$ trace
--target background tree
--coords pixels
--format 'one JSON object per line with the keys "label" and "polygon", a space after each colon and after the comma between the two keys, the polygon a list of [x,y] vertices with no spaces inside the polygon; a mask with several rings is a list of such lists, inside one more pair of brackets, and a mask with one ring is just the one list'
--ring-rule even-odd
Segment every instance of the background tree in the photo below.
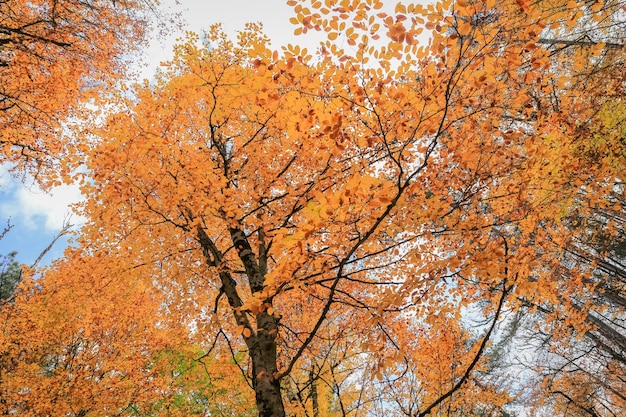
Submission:
{"label": "background tree", "polygon": [[22,271],[20,264],[15,259],[17,252],[12,252],[7,255],[2,256],[0,262],[0,301],[5,302],[11,298],[17,286],[21,279]]}
{"label": "background tree", "polygon": [[[583,203],[573,207],[564,220],[570,233],[564,243],[560,266],[553,269],[554,279],[584,279],[589,286],[589,293],[574,299],[577,314],[574,318],[568,317],[553,306],[528,304],[523,310],[525,317],[518,317],[516,343],[532,345],[539,353],[536,362],[526,360],[524,366],[535,368],[537,378],[544,381],[537,384],[532,400],[535,405],[541,404],[545,413],[565,411],[573,415],[620,415],[626,405],[623,393],[626,348],[624,329],[625,312],[624,273],[624,200],[620,166],[624,165],[624,155],[616,144],[623,136],[623,104],[611,101],[598,112],[596,125],[575,153],[583,152],[583,158],[593,160],[595,165],[603,165],[607,173],[603,180],[613,184],[612,191],[590,205]],[[582,277],[575,276],[580,269],[586,272]],[[576,327],[571,322],[575,320],[584,326]],[[587,306],[581,303],[587,296],[589,300]],[[531,338],[528,333],[530,329],[535,329]]]}
{"label": "background tree", "polygon": [[[4,305],[0,311],[2,326],[0,341],[2,398],[0,412],[7,415],[42,416],[64,415],[75,416],[97,416],[117,414],[146,416],[163,415],[205,415],[208,408],[216,410],[228,404],[229,415],[246,415],[235,407],[240,398],[232,392],[221,392],[213,388],[199,357],[192,357],[195,353],[187,339],[167,326],[167,320],[160,311],[162,301],[135,270],[112,275],[98,257],[81,257],[70,261],[58,261],[59,271],[70,269],[74,274],[59,276],[51,272],[35,280],[27,275],[12,303]],[[238,382],[234,364],[226,363],[210,375],[234,387]],[[93,281],[80,271],[99,275],[101,280]],[[212,404],[206,404],[205,397],[212,400]],[[204,364],[211,369],[208,361]]]}
{"label": "background tree", "polygon": [[[12,252],[2,257],[0,263],[0,302],[4,303],[11,297],[17,285],[21,278],[21,267],[15,260],[16,252]],[[7,220],[7,224],[0,234],[0,240],[4,238],[14,226]]]}
{"label": "background tree", "polygon": [[[599,93],[588,100],[597,104],[587,123],[578,122],[569,139],[552,145],[560,149],[563,158],[549,161],[539,175],[550,177],[553,185],[565,197],[557,209],[557,221],[563,225],[563,231],[555,237],[559,240],[553,261],[546,266],[553,282],[566,285],[581,280],[585,282],[586,290],[569,299],[558,297],[558,302],[536,304],[529,300],[515,320],[519,338],[511,339],[523,349],[537,351],[536,363],[526,357],[522,366],[534,368],[539,381],[534,387],[530,403],[545,405],[534,412],[548,415],[563,412],[574,415],[618,415],[623,413],[624,399],[621,395],[625,372],[619,359],[623,354],[623,321],[625,317],[621,279],[623,260],[618,249],[623,238],[624,185],[623,178],[624,155],[623,151],[624,123],[623,103],[624,91],[624,3],[617,1],[580,4],[570,10],[580,18],[564,20],[544,32],[538,43],[546,46],[550,53],[551,71],[560,76],[562,84],[554,83],[547,95],[544,89],[533,92],[533,98],[542,106],[551,106],[560,111],[559,105],[575,96],[577,91],[595,91]],[[582,172],[568,172],[562,161],[576,161],[578,167],[586,167]],[[568,9],[550,4],[550,8],[542,8],[544,13]],[[571,304],[571,308],[563,308],[560,303]]]}
{"label": "background tree", "polygon": [[72,148],[66,146],[70,139],[66,127],[71,120],[81,119],[85,101],[103,95],[119,81],[119,77],[127,71],[129,58],[144,42],[150,23],[156,20],[155,2],[145,0],[129,1],[90,0],[86,1],[64,0],[2,0],[0,4],[0,127],[1,163],[12,163],[36,175],[45,171],[52,173],[59,169],[66,169],[67,154]]}

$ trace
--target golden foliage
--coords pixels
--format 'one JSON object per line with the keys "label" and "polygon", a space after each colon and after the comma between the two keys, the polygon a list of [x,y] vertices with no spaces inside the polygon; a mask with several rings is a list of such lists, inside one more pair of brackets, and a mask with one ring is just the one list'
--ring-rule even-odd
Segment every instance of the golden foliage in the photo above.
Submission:
{"label": "golden foliage", "polygon": [[[141,0],[118,2],[106,0],[77,1],[73,0],[7,0],[0,3],[0,94],[1,162],[15,164],[19,170],[28,170],[36,176],[46,173],[51,174],[49,180],[58,181],[59,175],[54,170],[67,171],[70,136],[67,131],[68,123],[84,118],[84,103],[104,94],[119,82],[119,77],[126,72],[126,60],[144,43],[146,27],[153,18],[150,14],[154,3]],[[41,176],[40,181],[48,180]]]}
{"label": "golden foliage", "polygon": [[[595,286],[584,267],[561,274],[573,210],[584,216],[607,205],[613,192],[623,193],[620,110],[609,112],[623,94],[622,49],[603,55],[602,43],[587,44],[565,37],[582,24],[590,35],[602,35],[605,29],[597,23],[617,18],[618,6],[582,8],[577,2],[444,1],[428,6],[398,3],[393,13],[379,1],[291,1],[297,31],[322,30],[329,35],[318,57],[294,44],[280,52],[269,50],[256,25],[250,25],[232,42],[215,26],[201,40],[194,34],[180,44],[155,81],[135,86],[118,97],[113,115],[89,131],[99,139],[78,149],[88,169],[83,179],[85,225],[77,248],[46,274],[38,299],[57,284],[80,276],[86,291],[107,276],[112,293],[71,311],[78,312],[115,297],[121,328],[134,325],[129,305],[150,293],[146,309],[137,307],[144,324],[138,336],[109,341],[107,333],[97,337],[97,346],[120,343],[137,349],[118,347],[112,376],[134,375],[114,385],[123,392],[135,377],[151,385],[141,392],[164,395],[170,379],[148,374],[158,367],[162,343],[189,359],[189,345],[219,366],[242,372],[242,379],[216,377],[217,392],[234,387],[254,399],[260,416],[315,413],[381,413],[380,404],[396,403],[398,414],[496,415],[512,397],[488,372],[487,353],[490,340],[505,312],[530,307],[548,309],[547,322],[582,335],[591,328],[585,319]],[[86,311],[78,315],[85,324],[62,334],[82,333],[96,322]],[[467,329],[468,308],[484,321],[477,331]],[[119,393],[108,409],[120,409],[134,401]],[[202,378],[170,383],[192,392]],[[16,369],[14,387],[39,386],[16,378],[29,372]],[[423,30],[431,31],[427,45],[418,41]],[[77,402],[96,396],[72,394]],[[220,405],[217,395],[205,407]],[[47,320],[67,313],[45,314]],[[184,371],[173,379],[196,373]]]}

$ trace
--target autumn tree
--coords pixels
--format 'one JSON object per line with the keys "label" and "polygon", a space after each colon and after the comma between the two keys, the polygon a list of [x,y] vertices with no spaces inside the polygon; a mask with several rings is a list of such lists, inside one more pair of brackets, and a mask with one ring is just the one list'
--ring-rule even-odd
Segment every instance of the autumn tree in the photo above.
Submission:
{"label": "autumn tree", "polygon": [[[554,45],[584,40],[552,36],[565,25],[574,27],[586,17],[601,22],[619,11],[592,6],[587,14],[579,15],[583,3],[507,1],[443,1],[429,6],[398,3],[393,11],[379,1],[293,2],[297,31],[323,30],[329,37],[316,56],[294,44],[273,52],[257,26],[251,24],[232,42],[216,27],[177,46],[174,59],[165,65],[155,81],[133,86],[133,94],[121,94],[105,124],[91,127],[93,138],[72,163],[86,163],[82,186],[87,199],[81,211],[89,219],[75,249],[45,275],[42,288],[77,279],[122,296],[121,325],[135,326],[128,315],[137,293],[154,297],[141,336],[116,341],[116,335],[102,330],[122,358],[135,351],[139,363],[148,364],[157,356],[152,333],[164,329],[178,352],[191,345],[195,357],[234,365],[243,379],[232,386],[254,396],[259,416],[314,415],[324,408],[339,415],[356,414],[422,416],[438,413],[452,415],[498,415],[511,396],[489,376],[485,356],[504,311],[518,311],[529,304],[553,308],[547,326],[563,318],[578,331],[583,331],[593,286],[584,268],[572,269],[568,277],[555,275],[567,237],[571,208],[604,200],[616,187],[602,176],[607,165],[573,157],[596,122],[598,108],[618,98],[619,71],[602,83],[601,76],[587,78],[586,89],[572,88],[571,71],[599,63],[596,52],[555,58]],[[130,361],[110,366],[112,379],[121,375],[158,385],[160,379],[149,372],[116,371],[130,365]],[[29,368],[11,374],[15,394],[42,382],[35,371],[28,382],[19,379]],[[469,309],[483,323],[472,331],[466,324]],[[99,409],[129,413],[124,400]],[[85,322],[70,333],[77,334],[94,322],[84,313]],[[431,31],[427,43],[417,43],[423,30]],[[75,384],[74,372],[63,375]],[[18,404],[28,408],[32,397]],[[153,414],[170,412],[156,407]]]}
{"label": "autumn tree", "polygon": [[[134,269],[110,275],[109,266],[98,257],[82,257],[69,261],[57,261],[58,271],[73,270],[74,274],[57,275],[51,272],[36,280],[32,279],[32,272],[27,272],[23,282],[10,303],[4,304],[0,310],[1,329],[0,338],[0,414],[31,416],[92,416],[115,415],[151,416],[160,415],[179,416],[206,415],[207,411],[235,416],[251,415],[253,407],[243,388],[243,379],[234,363],[204,356],[179,329],[170,327],[163,311],[160,296]],[[99,274],[101,280],[93,281],[84,274]],[[207,375],[207,371],[218,363],[219,367]],[[225,384],[235,390],[221,388],[220,383]]]}
{"label": "autumn tree", "polygon": [[[626,343],[624,331],[625,308],[624,275],[624,198],[620,191],[624,181],[620,178],[624,155],[615,145],[623,135],[623,106],[612,101],[597,112],[597,122],[587,138],[574,153],[584,150],[584,157],[604,166],[605,175],[594,177],[611,185],[610,191],[590,204],[577,196],[580,205],[574,206],[564,219],[570,234],[564,243],[560,266],[555,266],[552,272],[556,279],[583,279],[589,287],[589,293],[572,298],[578,324],[572,325],[572,319],[553,306],[528,303],[522,310],[525,316],[517,319],[524,324],[518,326],[518,340],[538,348],[538,361],[528,361],[523,365],[535,368],[537,377],[541,382],[534,391],[533,404],[547,413],[555,413],[565,410],[572,415],[620,415],[625,408],[624,386]],[[529,329],[536,329],[531,338],[528,334]],[[585,272],[582,276],[578,275],[581,270]]]}
{"label": "autumn tree", "polygon": [[119,76],[126,72],[128,58],[143,44],[150,23],[156,20],[154,5],[158,3],[147,0],[128,1],[90,0],[86,1],[66,0],[2,0],[0,5],[0,89],[1,163],[12,163],[36,175],[43,172],[54,173],[56,169],[66,168],[69,138],[66,130],[69,119],[81,118],[84,101],[104,93],[119,81]]}
{"label": "autumn tree", "polygon": [[[622,148],[624,125],[623,101],[624,93],[624,2],[606,1],[585,4],[573,9],[578,18],[565,20],[545,30],[538,42],[550,51],[551,73],[566,83],[559,87],[553,84],[548,95],[540,90],[534,93],[535,100],[543,106],[551,106],[561,112],[560,104],[582,91],[594,92],[585,98],[592,109],[586,122],[576,121],[576,129],[569,137],[551,144],[561,152],[561,158],[554,158],[547,162],[540,175],[550,176],[553,189],[561,193],[562,200],[556,208],[557,220],[562,226],[553,258],[544,271],[559,285],[567,285],[571,282],[584,282],[585,290],[567,297],[557,297],[557,302],[537,303],[525,298],[516,326],[520,336],[513,340],[528,349],[533,346],[537,353],[536,362],[525,360],[522,366],[535,368],[539,382],[535,385],[530,403],[536,408],[533,413],[551,415],[567,410],[568,415],[618,415],[623,412],[624,398],[621,394],[624,377],[623,358],[623,321],[625,316],[622,290],[623,258],[618,251],[623,237],[624,186],[623,177],[624,155]],[[567,169],[573,163],[580,173],[573,174]],[[550,8],[543,8],[545,14],[558,9],[553,3]]]}
{"label": "autumn tree", "polygon": [[[101,96],[127,73],[127,61],[144,42],[151,23],[160,18],[153,8],[155,2],[67,1],[60,0],[44,1],[5,0],[0,2],[0,124],[2,129],[0,163],[10,164],[15,174],[31,173],[44,186],[54,184],[68,169],[68,155],[75,144],[85,139],[69,135],[68,125],[84,117],[85,103]],[[47,415],[67,412],[82,415],[94,408],[92,394],[81,395],[64,383],[70,374],[82,385],[80,392],[90,392],[89,381],[107,381],[107,372],[117,373],[116,378],[127,378],[121,365],[112,370],[105,366],[107,355],[101,348],[106,339],[93,340],[85,336],[96,324],[85,325],[81,319],[90,318],[69,298],[50,296],[59,293],[53,288],[42,289],[43,279],[34,284],[32,271],[23,271],[9,257],[4,264],[8,269],[2,271],[2,329],[0,337],[0,407],[2,414]],[[74,367],[80,358],[87,356],[91,361],[88,365]],[[113,349],[106,351],[119,358],[120,352]],[[61,312],[53,313],[50,305],[58,306]],[[27,275],[20,288],[16,290],[17,282]],[[110,336],[117,333],[109,327],[105,333]],[[126,396],[120,395],[117,401],[124,402]],[[49,392],[50,385],[55,385],[57,389]],[[132,345],[126,342],[126,354]],[[11,304],[4,299],[10,294]],[[52,315],[43,317],[42,310]],[[106,395],[116,395],[110,389]],[[106,410],[107,404],[98,404]],[[37,384],[29,382],[37,378]]]}

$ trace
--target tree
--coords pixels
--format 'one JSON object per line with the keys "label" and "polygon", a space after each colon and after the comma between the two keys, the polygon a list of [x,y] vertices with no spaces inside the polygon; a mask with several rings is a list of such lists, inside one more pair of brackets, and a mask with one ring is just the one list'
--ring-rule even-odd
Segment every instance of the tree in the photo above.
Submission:
{"label": "tree", "polygon": [[[572,326],[572,319],[562,315],[563,311],[549,305],[537,306],[529,303],[525,309],[524,326],[518,326],[520,333],[528,333],[532,328],[541,330],[531,337],[519,335],[517,341],[527,339],[540,353],[537,360],[524,365],[537,368],[538,387],[535,391],[534,404],[542,406],[546,413],[557,413],[565,409],[570,415],[621,415],[626,407],[626,398],[623,394],[626,359],[626,342],[624,328],[626,294],[624,290],[624,199],[619,191],[623,185],[620,168],[624,163],[624,155],[616,144],[624,134],[622,103],[609,102],[598,113],[594,130],[577,151],[584,151],[585,158],[592,160],[607,173],[603,176],[595,176],[612,185],[612,191],[590,206],[583,203],[571,211],[565,219],[570,234],[563,247],[561,266],[553,270],[553,275],[567,279],[584,279],[589,287],[589,293],[572,298],[577,310],[577,321],[584,326]],[[575,276],[580,269],[586,272],[582,277]],[[556,318],[556,320],[546,320],[546,316]]]}
{"label": "tree", "polygon": [[[623,257],[618,252],[623,237],[624,188],[623,177],[624,154],[620,144],[624,136],[624,115],[623,111],[624,81],[623,75],[624,55],[623,37],[625,28],[623,2],[605,2],[586,5],[578,10],[580,20],[567,20],[567,25],[555,26],[539,42],[550,47],[552,71],[562,75],[569,85],[566,89],[554,90],[544,105],[556,106],[574,90],[603,91],[590,123],[579,123],[573,140],[557,145],[567,158],[552,160],[542,175],[567,172],[560,161],[575,160],[585,167],[583,175],[560,175],[562,180],[575,182],[572,186],[557,188],[570,195],[558,207],[558,219],[565,227],[559,238],[560,251],[554,255],[555,260],[546,271],[557,284],[584,281],[586,289],[573,296],[559,297],[557,302],[535,304],[530,299],[518,314],[517,330],[520,334],[510,342],[524,346],[527,342],[538,353],[534,360],[525,360],[524,367],[531,367],[538,373],[531,400],[537,414],[553,415],[565,412],[569,415],[620,415],[624,409],[623,384],[625,372],[623,365],[623,327],[624,313],[622,274]],[[602,10],[605,14],[600,18],[594,11]],[[562,303],[570,306],[563,309]]]}
{"label": "tree", "polygon": [[4,302],[12,297],[17,285],[20,281],[22,272],[20,265],[15,259],[17,252],[12,252],[7,255],[3,256],[0,262],[0,302]]}
{"label": "tree", "polygon": [[85,101],[106,93],[126,71],[128,58],[144,41],[149,23],[154,20],[152,1],[66,0],[2,0],[0,4],[0,123],[2,134],[0,138],[1,154],[0,163],[12,163],[37,175],[45,173],[58,174],[57,169],[68,169],[66,155],[72,149],[66,129],[70,119],[81,119]]}
{"label": "tree", "polygon": [[[12,252],[7,255],[1,257],[0,264],[0,303],[4,303],[12,297],[17,285],[21,279],[22,272],[19,264],[15,259],[17,252]],[[14,226],[7,220],[7,225],[0,233],[0,240],[3,239],[6,235]]]}
{"label": "tree", "polygon": [[[224,364],[228,356],[251,386],[260,417],[320,411],[321,380],[332,389],[331,406],[342,416],[354,411],[384,414],[377,406],[392,404],[397,415],[424,416],[438,412],[457,415],[496,413],[511,398],[486,375],[485,351],[505,310],[517,310],[528,303],[553,306],[580,330],[581,296],[591,289],[581,268],[566,279],[552,275],[568,226],[561,221],[575,202],[595,202],[610,193],[613,184],[598,184],[591,193],[581,193],[600,178],[589,161],[571,156],[620,81],[600,83],[600,76],[588,78],[587,90],[573,89],[567,77],[572,58],[553,59],[551,44],[542,43],[544,29],[580,21],[578,4],[543,2],[443,2],[428,6],[398,4],[393,15],[382,11],[385,5],[375,1],[315,3],[293,2],[299,32],[320,28],[330,37],[316,58],[294,44],[279,52],[270,50],[258,27],[250,24],[233,43],[215,26],[202,39],[194,35],[177,47],[175,55],[154,82],[135,86],[131,97],[122,93],[105,125],[91,127],[96,140],[81,149],[88,170],[83,179],[85,224],[76,250],[44,276],[43,289],[58,282],[106,283],[114,294],[124,293],[128,282],[154,296],[150,311],[180,349],[190,344]],[[468,308],[484,322],[472,332],[466,325]],[[421,30],[432,30],[428,46],[416,44]],[[139,340],[130,336],[124,343],[152,343],[149,329]],[[386,391],[378,397],[370,387],[378,380]],[[600,21],[614,9],[589,12]],[[347,45],[344,51],[332,42],[340,37]],[[284,402],[283,393],[293,393],[297,401]],[[584,65],[594,65],[596,57],[588,55]],[[354,363],[352,376],[340,375]],[[308,386],[311,398],[300,399]],[[136,352],[157,352],[146,346]],[[157,385],[156,376],[143,380]]]}
{"label": "tree", "polygon": [[[75,273],[57,275],[51,272],[35,280],[30,274],[26,275],[13,303],[4,305],[0,311],[2,326],[0,345],[2,397],[0,403],[0,411],[3,415],[46,416],[58,415],[85,416],[119,414],[149,416],[151,411],[172,409],[172,414],[184,405],[175,373],[183,366],[179,360],[177,338],[169,332],[163,317],[159,312],[160,300],[133,270],[114,276],[108,275],[108,267],[97,257],[82,257],[71,261],[57,261],[58,271],[71,270]],[[98,274],[100,278],[97,282],[91,279],[91,274]],[[179,415],[189,415],[181,410]]]}

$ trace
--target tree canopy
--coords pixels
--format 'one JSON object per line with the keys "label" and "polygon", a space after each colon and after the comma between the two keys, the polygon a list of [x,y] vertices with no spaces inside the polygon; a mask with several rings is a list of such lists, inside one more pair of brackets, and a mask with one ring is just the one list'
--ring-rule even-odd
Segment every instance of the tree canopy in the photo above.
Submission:
{"label": "tree canopy", "polygon": [[[258,25],[250,24],[232,41],[217,26],[181,42],[155,79],[137,84],[113,97],[107,121],[88,125],[89,138],[67,156],[67,165],[87,167],[73,179],[80,182],[86,201],[80,211],[88,220],[72,248],[36,280],[27,279],[13,305],[3,307],[2,357],[3,412],[27,415],[247,415],[272,416],[371,415],[426,416],[507,415],[507,404],[525,401],[537,413],[570,412],[585,415],[618,415],[626,409],[624,393],[624,158],[624,4],[619,2],[511,1],[443,1],[429,5],[399,3],[393,7],[378,1],[291,1],[297,34],[318,29],[329,36],[317,54],[295,45],[272,51]],[[506,340],[542,340],[545,355],[532,364],[543,383],[533,394],[525,394],[498,369]],[[510,330],[524,323],[521,334]]]}
{"label": "tree canopy", "polygon": [[58,170],[67,171],[67,157],[71,149],[67,128],[68,123],[84,118],[84,101],[103,95],[118,82],[126,72],[128,59],[145,43],[145,36],[150,24],[155,21],[154,6],[159,3],[148,0],[126,0],[122,1],[100,0],[1,0],[0,5],[0,126],[1,162],[14,164],[30,172],[46,183],[43,173],[52,174],[48,180],[58,181]]}

